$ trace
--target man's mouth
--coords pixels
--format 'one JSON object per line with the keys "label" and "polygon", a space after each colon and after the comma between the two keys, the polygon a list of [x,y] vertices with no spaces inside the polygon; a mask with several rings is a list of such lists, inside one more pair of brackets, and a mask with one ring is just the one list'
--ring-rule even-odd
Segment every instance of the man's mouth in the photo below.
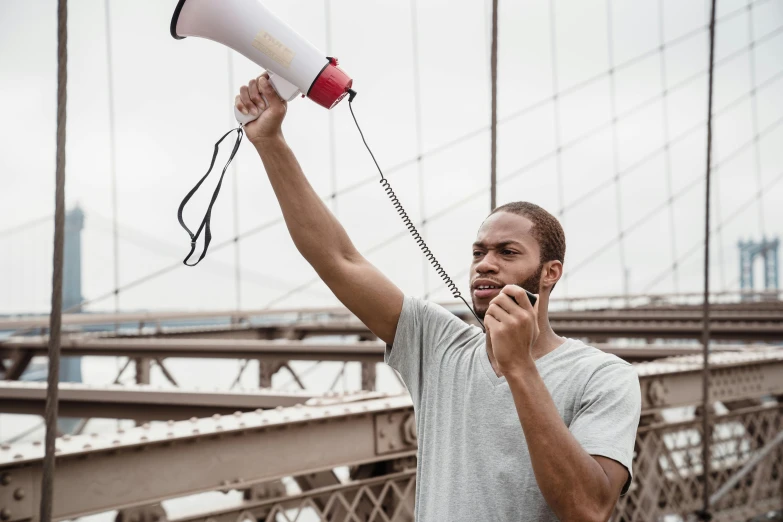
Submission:
{"label": "man's mouth", "polygon": [[480,284],[474,285],[473,290],[473,294],[475,298],[480,299],[484,299],[491,298],[497,295],[504,286],[496,284],[489,283],[487,284]]}

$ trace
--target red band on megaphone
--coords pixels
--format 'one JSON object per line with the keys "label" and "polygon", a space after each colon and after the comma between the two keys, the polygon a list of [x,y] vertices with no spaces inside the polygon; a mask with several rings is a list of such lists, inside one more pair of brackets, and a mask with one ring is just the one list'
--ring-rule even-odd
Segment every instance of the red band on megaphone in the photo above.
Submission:
{"label": "red band on megaphone", "polygon": [[347,95],[347,91],[352,85],[352,79],[336,65],[336,59],[330,59],[330,61],[324,68],[313,83],[307,95],[312,100],[325,108],[330,109],[336,105],[341,99]]}

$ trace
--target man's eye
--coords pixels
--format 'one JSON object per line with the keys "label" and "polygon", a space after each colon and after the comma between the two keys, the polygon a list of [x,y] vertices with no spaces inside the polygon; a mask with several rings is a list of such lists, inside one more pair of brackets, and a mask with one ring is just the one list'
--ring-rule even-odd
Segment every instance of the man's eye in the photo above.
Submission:
{"label": "man's eye", "polygon": [[481,251],[473,251],[473,257],[477,257],[483,254]]}
{"label": "man's eye", "polygon": [[506,249],[504,249],[501,253],[504,255],[512,255],[516,253],[516,252]]}

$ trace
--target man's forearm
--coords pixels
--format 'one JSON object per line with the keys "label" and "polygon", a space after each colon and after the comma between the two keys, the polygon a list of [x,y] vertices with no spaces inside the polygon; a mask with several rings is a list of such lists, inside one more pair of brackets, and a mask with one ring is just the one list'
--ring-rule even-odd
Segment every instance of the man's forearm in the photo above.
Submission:
{"label": "man's forearm", "polygon": [[564,424],[548,391],[532,360],[528,368],[506,376],[525,436],[536,480],[545,499],[560,520],[606,520],[613,498],[609,480],[603,469],[581,446]]}
{"label": "man's forearm", "polygon": [[281,208],[289,232],[298,250],[303,256],[319,273],[328,269],[331,262],[341,257],[349,258],[357,252],[344,229],[313,189],[303,172],[295,156],[282,137],[265,140],[254,144],[262,160],[268,176]]}

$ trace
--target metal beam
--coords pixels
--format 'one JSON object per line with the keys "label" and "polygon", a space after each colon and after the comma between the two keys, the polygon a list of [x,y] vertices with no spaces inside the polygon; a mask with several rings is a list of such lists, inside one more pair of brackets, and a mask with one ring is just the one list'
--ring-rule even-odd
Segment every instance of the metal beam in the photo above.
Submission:
{"label": "metal beam", "polygon": [[[715,401],[727,402],[770,395],[774,396],[783,394],[783,351],[778,350],[766,352],[729,353],[710,354],[711,381],[710,400]],[[702,403],[703,392],[701,382],[702,356],[693,355],[659,360],[635,365],[639,376],[642,395],[642,410],[647,411]]]}
{"label": "metal beam", "polygon": [[[115,314],[107,313],[93,313],[63,314],[62,324],[73,326],[100,325],[158,325],[162,322],[185,321],[199,322],[207,319],[220,320],[226,323],[248,322],[252,317],[265,317],[284,316],[299,317],[321,315],[344,316],[352,317],[351,313],[343,306],[328,307],[266,309],[241,311],[233,310],[217,310],[193,312],[186,311],[174,312],[148,312]],[[642,299],[650,303],[647,308],[661,310],[669,309],[680,310],[693,309],[694,305],[676,303],[684,299],[702,298],[702,294],[693,293],[637,296],[616,295],[563,298],[552,299],[551,303],[555,306],[562,303],[568,304],[607,301],[625,302],[629,299],[636,300]],[[710,306],[717,310],[783,310],[783,291],[767,291],[748,294],[764,299],[760,301],[730,302],[718,302],[723,296],[738,300],[743,293],[737,292],[717,292],[710,295],[714,303]],[[6,318],[0,318],[0,331],[11,331],[36,328],[49,328],[49,316],[32,315]],[[461,314],[470,315],[458,302],[440,302],[442,306]],[[610,307],[620,311],[622,307]]]}
{"label": "metal beam", "polygon": [[[100,417],[151,420],[183,419],[277,407],[304,403],[315,396],[310,392],[276,393],[268,390],[236,391],[165,390],[148,386],[116,386],[100,387],[69,383],[60,385],[62,415],[78,417]],[[748,398],[783,394],[783,351],[717,353],[711,356],[714,377],[712,401],[734,402]],[[654,362],[635,364],[641,384],[643,410],[647,412],[673,407],[700,403],[702,397],[700,382],[701,358],[695,355],[660,359]],[[45,402],[45,385],[41,383],[0,382],[0,412],[11,413],[42,414]],[[379,397],[385,395],[379,392],[363,392],[354,398]]]}
{"label": "metal beam", "polygon": [[[702,331],[701,321],[679,321],[675,322],[655,321],[559,321],[551,320],[552,329],[560,335],[575,338],[603,339],[614,338],[630,338],[653,339],[661,338],[680,339],[699,339]],[[178,329],[165,330],[151,335],[155,337],[198,338],[268,339],[276,337],[293,336],[302,339],[313,336],[339,335],[350,336],[365,336],[371,334],[365,325],[357,321],[336,321],[330,322],[290,324],[284,327],[272,325],[254,325],[237,327]],[[748,322],[738,322],[715,320],[711,322],[712,339],[723,341],[739,341],[776,342],[783,341],[783,321],[779,320]]]}
{"label": "metal beam", "polygon": [[[552,327],[557,334],[569,337],[597,339],[614,338],[637,338],[650,339],[654,338],[685,339],[699,339],[702,334],[702,326],[700,321],[671,323],[647,321],[613,321],[602,322],[552,321]],[[783,321],[772,321],[748,323],[736,323],[717,320],[711,322],[711,336],[713,340],[738,341],[775,342],[783,340]]]}
{"label": "metal beam", "polygon": [[[254,359],[271,362],[296,360],[355,361],[366,363],[382,363],[386,344],[374,341],[365,341],[334,343],[317,343],[301,341],[282,341],[230,339],[150,338],[117,338],[84,336],[70,336],[63,340],[61,351],[68,356],[112,356],[134,358],[211,358]],[[598,348],[608,353],[612,353],[630,362],[640,362],[659,358],[700,353],[701,348],[696,345],[662,345],[620,346],[609,344],[593,344]],[[48,338],[44,336],[11,338],[0,345],[0,357],[11,357],[21,351],[33,355],[46,355]],[[746,345],[715,345],[712,349],[716,351],[736,351],[744,349]]]}
{"label": "metal beam", "polygon": [[[66,417],[112,418],[142,420],[179,420],[194,417],[207,417],[214,414],[232,414],[237,411],[249,411],[292,406],[306,402],[313,397],[313,393],[299,392],[273,392],[265,390],[240,391],[207,391],[175,389],[167,390],[145,385],[113,385],[101,387],[72,383],[61,383],[59,387],[59,414]],[[0,412],[7,413],[43,415],[46,398],[46,383],[0,381]]]}
{"label": "metal beam", "polygon": [[[410,443],[404,427],[413,414],[409,396],[397,396],[381,399],[327,405],[307,406],[234,415],[218,419],[210,418],[133,428],[111,436],[78,436],[58,439],[52,519],[62,520],[110,510],[148,504],[166,499],[219,489],[243,489],[257,482],[344,466],[415,455],[416,442]],[[41,482],[43,449],[39,443],[0,446],[0,512],[6,513],[5,522],[29,520],[35,517]],[[18,498],[17,488],[29,493]]]}
{"label": "metal beam", "polygon": [[[149,338],[114,338],[80,336],[62,339],[62,353],[69,355],[97,356],[146,357],[169,358],[173,357],[204,358],[255,359],[268,361],[307,360],[383,362],[384,343],[374,342],[315,343],[298,341],[278,341],[235,339]],[[21,350],[31,352],[35,355],[46,355],[47,337],[36,337],[17,337],[0,344],[0,356],[9,357]]]}

